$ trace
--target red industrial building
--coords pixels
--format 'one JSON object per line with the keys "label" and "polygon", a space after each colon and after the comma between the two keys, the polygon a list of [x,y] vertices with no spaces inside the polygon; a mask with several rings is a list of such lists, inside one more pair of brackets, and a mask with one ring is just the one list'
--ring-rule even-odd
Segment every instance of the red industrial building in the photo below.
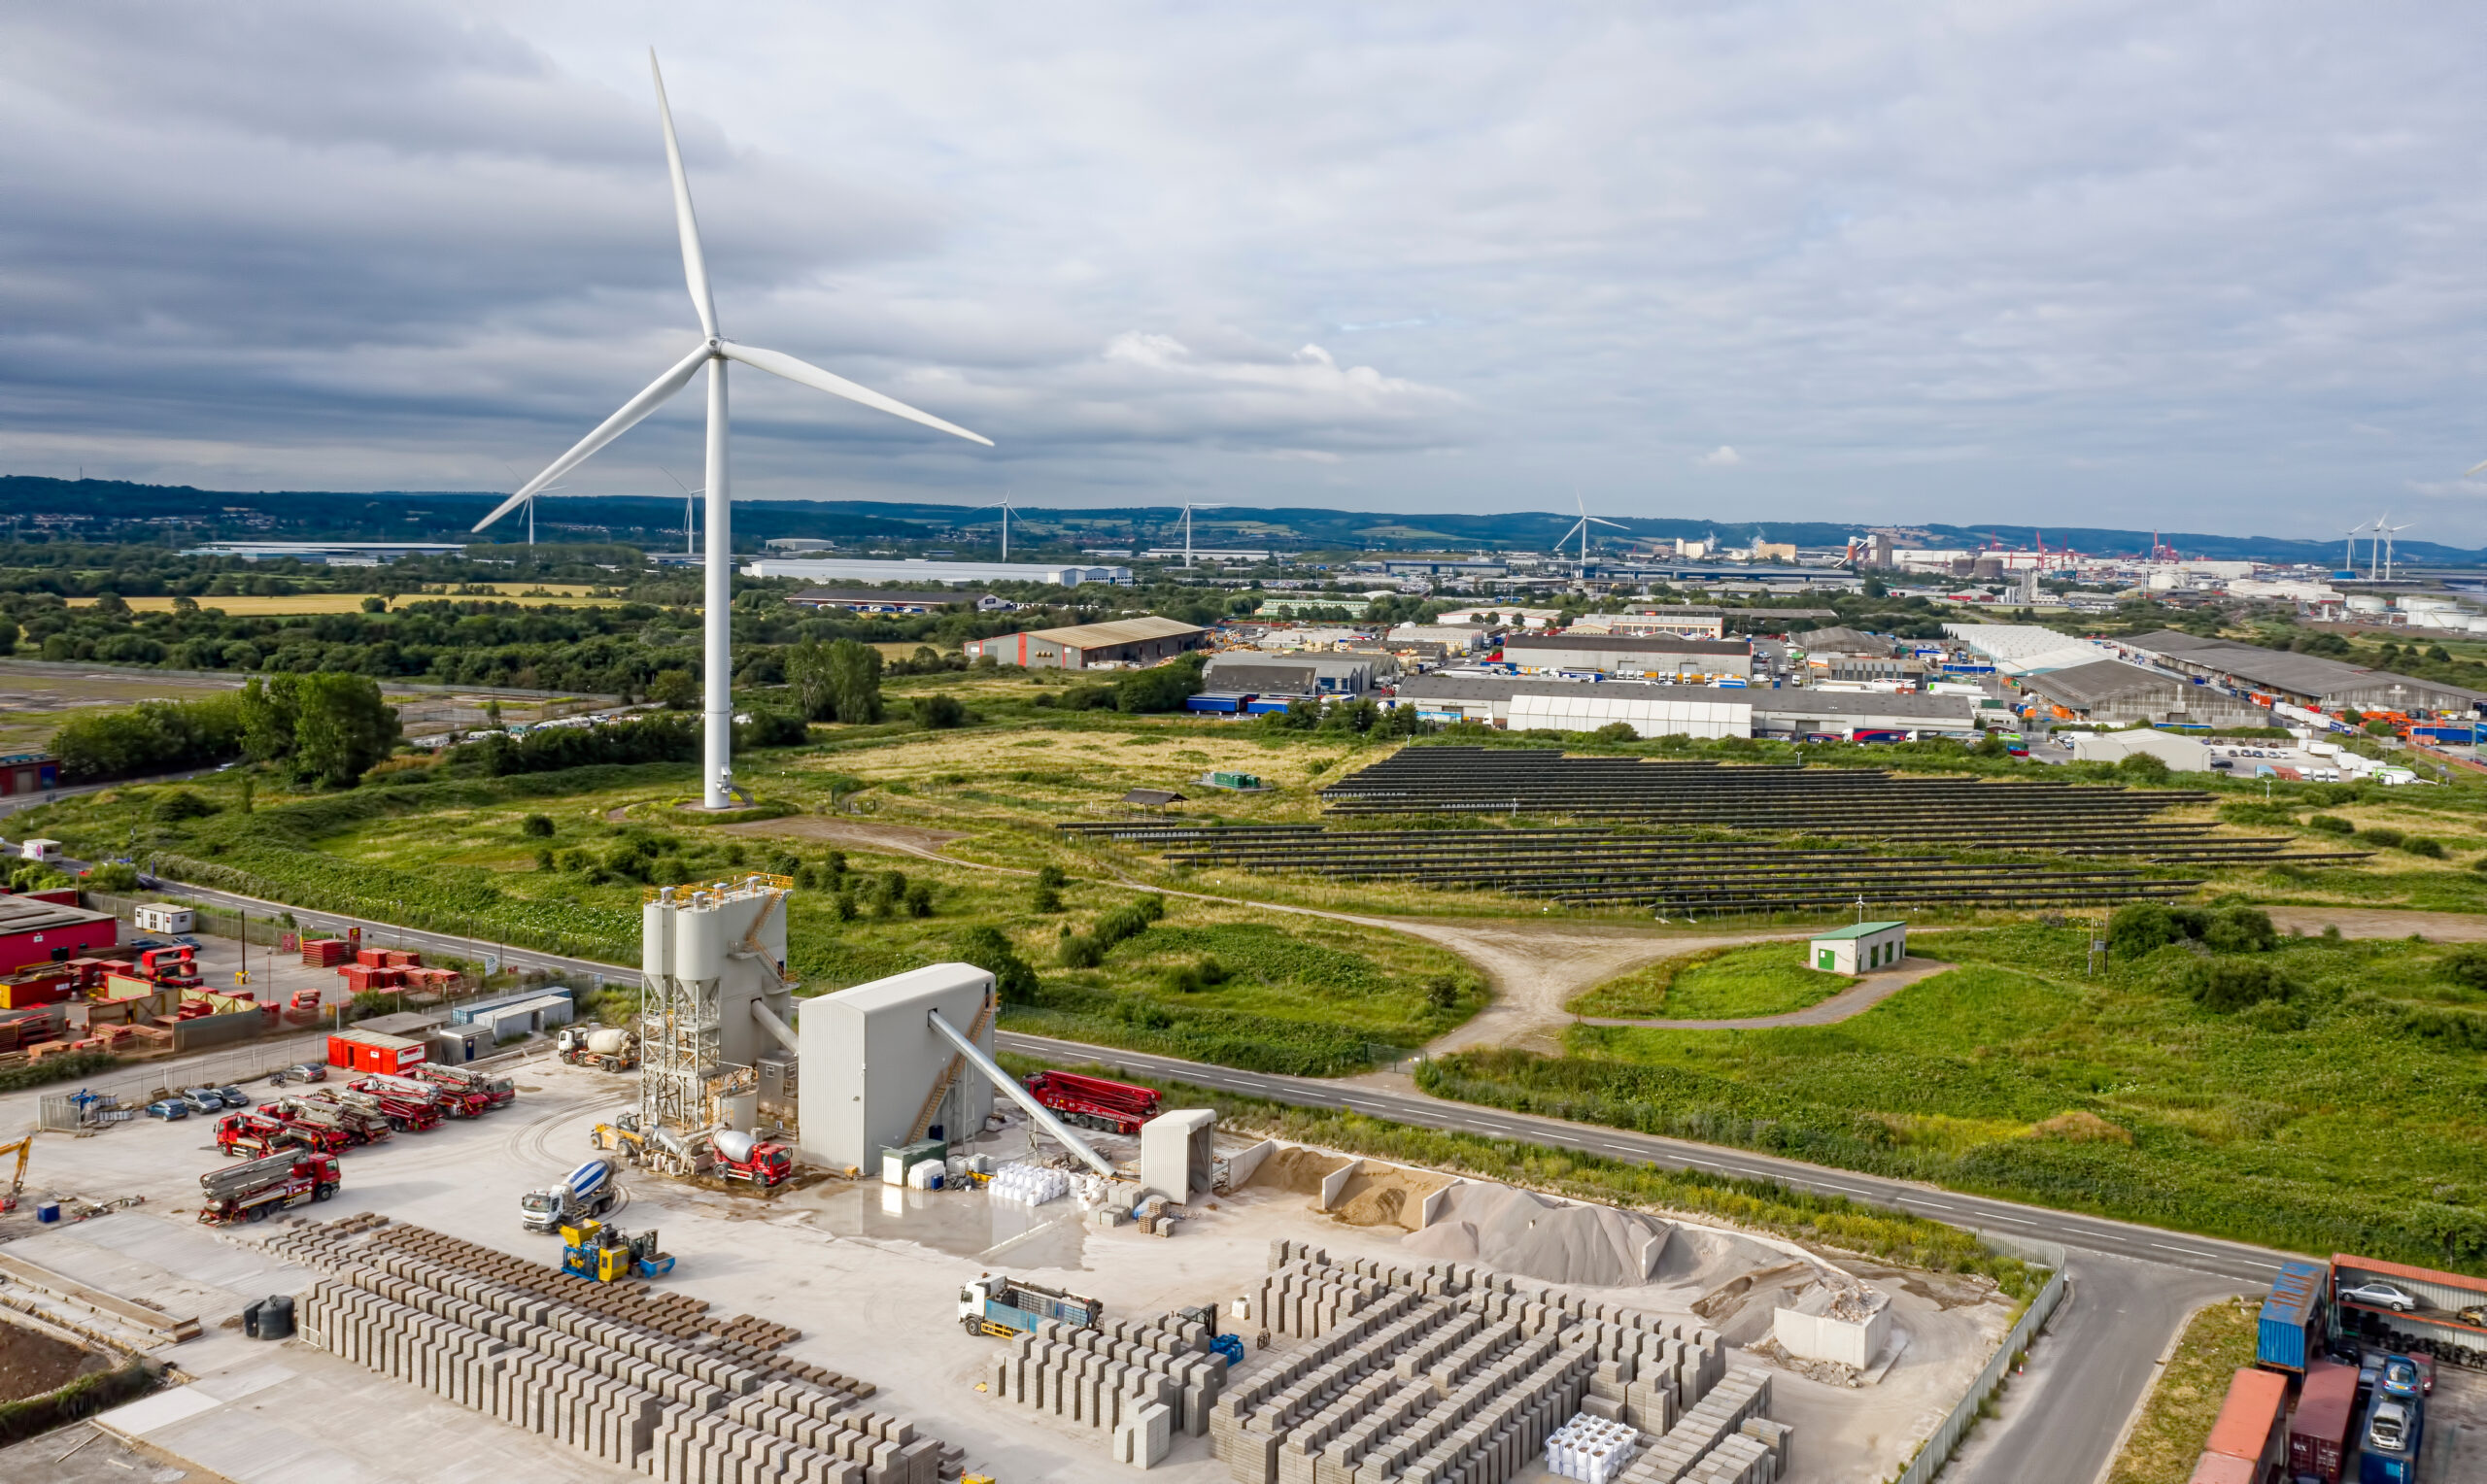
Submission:
{"label": "red industrial building", "polygon": [[31,965],[81,957],[117,945],[119,922],[112,915],[28,895],[0,894],[0,974]]}
{"label": "red industrial building", "polygon": [[59,763],[57,758],[42,753],[0,754],[0,797],[18,796],[45,792],[57,788],[59,783]]}

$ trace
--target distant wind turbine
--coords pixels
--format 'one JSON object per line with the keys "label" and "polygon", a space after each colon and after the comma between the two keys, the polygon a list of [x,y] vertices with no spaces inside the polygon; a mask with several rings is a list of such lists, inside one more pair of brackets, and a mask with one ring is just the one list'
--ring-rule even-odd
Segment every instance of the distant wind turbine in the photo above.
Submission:
{"label": "distant wind turbine", "polygon": [[2403,523],[2399,525],[2386,525],[2379,519],[2376,528],[2380,534],[2383,556],[2384,579],[2388,582],[2393,580],[2394,556],[2394,537],[2401,531],[2415,523]]}
{"label": "distant wind turbine", "polygon": [[1589,556],[1590,525],[1601,524],[1628,531],[1629,527],[1616,522],[1586,516],[1584,502],[1576,489],[1576,508],[1580,518],[1575,526],[1568,529],[1555,543],[1557,550],[1576,533],[1581,537],[1581,576],[1585,579]]}
{"label": "distant wind turbine", "polygon": [[2357,538],[2367,528],[2362,522],[2359,525],[2351,527],[2345,534],[2344,558],[2342,565],[2343,570],[2354,575],[2354,549]]}
{"label": "distant wind turbine", "polygon": [[1193,566],[1193,526],[1192,514],[1195,509],[1209,509],[1227,508],[1226,502],[1199,502],[1186,500],[1183,507],[1184,534],[1184,561],[1187,569]]}
{"label": "distant wind turbine", "polygon": [[663,466],[656,466],[685,493],[686,501],[684,533],[686,538],[685,556],[689,556],[695,555],[694,538],[696,498],[701,491],[693,489]]}
{"label": "distant wind turbine", "polygon": [[1002,523],[1001,556],[1003,561],[1007,562],[1009,556],[1009,522],[1012,508],[1007,489],[1002,501],[977,507],[971,514],[997,508],[1002,511]]}
{"label": "distant wind turbine", "polygon": [[708,374],[704,494],[707,508],[703,626],[703,807],[722,810],[732,803],[731,519],[728,446],[727,366],[731,360],[990,447],[991,440],[787,354],[729,341],[721,337],[688,183],[654,50],[650,58],[670,178],[687,286],[703,335],[702,342],[476,525],[479,532],[538,493],[655,411],[704,368]]}

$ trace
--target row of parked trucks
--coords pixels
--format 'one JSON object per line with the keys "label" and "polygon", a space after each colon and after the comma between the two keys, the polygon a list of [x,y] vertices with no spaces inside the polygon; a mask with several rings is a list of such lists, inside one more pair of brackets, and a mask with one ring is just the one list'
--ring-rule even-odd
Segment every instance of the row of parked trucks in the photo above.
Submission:
{"label": "row of parked trucks", "polygon": [[452,1118],[475,1118],[515,1100],[512,1081],[464,1068],[409,1063],[408,1073],[371,1072],[337,1086],[315,1086],[280,1096],[220,1119],[215,1137],[221,1152],[245,1162],[201,1174],[203,1197],[198,1220],[215,1225],[258,1221],[281,1209],[331,1197],[341,1181],[336,1158],[350,1149],[384,1142],[398,1132],[427,1130]]}

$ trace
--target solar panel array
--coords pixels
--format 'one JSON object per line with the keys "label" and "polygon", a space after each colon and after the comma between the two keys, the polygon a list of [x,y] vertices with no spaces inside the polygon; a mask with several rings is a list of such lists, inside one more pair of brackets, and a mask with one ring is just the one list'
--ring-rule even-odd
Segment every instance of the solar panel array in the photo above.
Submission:
{"label": "solar panel array", "polygon": [[[1063,826],[1064,829],[1161,848],[1174,863],[1481,890],[1588,906],[1646,906],[1661,917],[1838,910],[1862,900],[1877,909],[2095,906],[2181,897],[2202,884],[2105,863],[2116,859],[2197,868],[2363,860],[2363,852],[2293,853],[2294,839],[2217,836],[2208,825],[2155,819],[2172,806],[2208,800],[2200,791],[2132,791],[2054,784],[1892,776],[1882,771],[1574,758],[1553,751],[1413,747],[1321,791],[1333,815],[1502,815],[1612,821],[1598,826],[1335,829],[1307,825],[1217,826],[1163,819]],[[1959,855],[2002,851],[2104,859],[2097,865],[1962,860]]]}

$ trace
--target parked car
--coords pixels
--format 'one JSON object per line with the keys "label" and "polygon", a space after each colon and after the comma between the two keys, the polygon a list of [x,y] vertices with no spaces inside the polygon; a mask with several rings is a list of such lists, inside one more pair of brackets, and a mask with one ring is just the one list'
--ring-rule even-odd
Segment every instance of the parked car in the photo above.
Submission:
{"label": "parked car", "polygon": [[2420,1393],[2422,1397],[2431,1397],[2435,1388],[2436,1372],[2436,1357],[2420,1354],[2408,1358],[2417,1370],[2420,1378]]}
{"label": "parked car", "polygon": [[2402,1312],[2411,1312],[2420,1305],[2416,1297],[2387,1282],[2374,1281],[2340,1291],[2340,1300]]}
{"label": "parked car", "polygon": [[226,1106],[221,1093],[215,1090],[201,1087],[183,1090],[179,1096],[188,1106],[191,1111],[203,1114],[213,1114],[224,1111]]}
{"label": "parked car", "polygon": [[2396,1355],[2385,1358],[2380,1379],[2380,1388],[2387,1396],[2407,1397],[2419,1394],[2420,1380],[2418,1369],[2409,1358]]}
{"label": "parked car", "polygon": [[286,1069],[290,1079],[308,1083],[324,1081],[329,1068],[324,1063],[297,1063]]}
{"label": "parked car", "polygon": [[242,1109],[252,1106],[252,1098],[238,1086],[227,1085],[214,1089],[223,1101],[227,1108]]}
{"label": "parked car", "polygon": [[2458,1312],[2459,1322],[2480,1328],[2487,1328],[2487,1304],[2467,1306]]}
{"label": "parked car", "polygon": [[2368,1447],[2385,1452],[2397,1452],[2407,1445],[2409,1431],[2409,1411],[2402,1402],[2385,1401],[2374,1408],[2367,1440]]}
{"label": "parked car", "polygon": [[178,1097],[159,1100],[149,1104],[145,1110],[147,1116],[171,1122],[185,1119],[191,1110],[187,1102]]}

